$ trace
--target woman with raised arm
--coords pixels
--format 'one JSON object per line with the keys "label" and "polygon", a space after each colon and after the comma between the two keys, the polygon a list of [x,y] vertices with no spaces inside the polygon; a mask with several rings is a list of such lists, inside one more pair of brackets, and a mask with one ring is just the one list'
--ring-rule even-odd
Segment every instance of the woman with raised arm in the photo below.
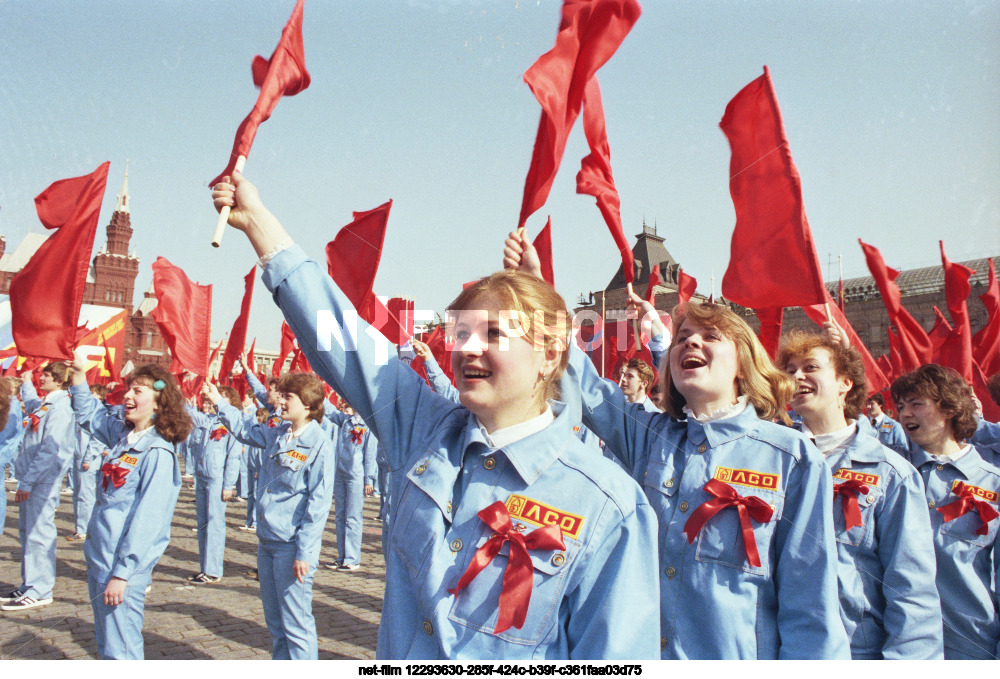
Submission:
{"label": "woman with raised arm", "polygon": [[96,643],[100,657],[107,659],[144,659],[143,630],[145,590],[151,583],[153,569],[169,543],[171,521],[181,485],[181,476],[174,445],[186,438],[193,424],[184,407],[184,398],[171,374],[162,367],[151,365],[138,366],[128,377],[129,388],[123,399],[124,420],[116,411],[110,411],[92,396],[86,383],[85,366],[78,354],[73,366],[70,395],[77,422],[111,450],[102,467],[96,505],[91,516],[84,549],[87,565],[88,588],[94,615]]}
{"label": "woman with raised arm", "polygon": [[[688,304],[673,310],[673,335],[662,374],[667,413],[651,413],[628,401],[616,384],[601,378],[585,353],[572,349],[563,393],[582,407],[583,423],[600,436],[644,489],[659,518],[659,567],[662,658],[720,659],[749,658],[847,658],[850,650],[839,613],[836,552],[830,504],[833,500],[829,474],[821,455],[800,433],[770,422],[780,414],[792,391],[791,379],[773,366],[750,327],[732,311],[716,304]],[[505,265],[541,277],[537,254],[525,235],[511,234],[505,246]]]}
{"label": "woman with raised arm", "polygon": [[456,404],[432,392],[415,372],[397,358],[377,331],[357,319],[349,302],[318,263],[308,259],[261,203],[254,186],[238,175],[214,187],[215,206],[232,206],[229,223],[246,233],[265,266],[263,277],[314,369],[355,407],[384,446],[392,474],[393,520],[390,527],[385,594],[377,651],[378,658],[488,658],[521,659],[648,658],[657,657],[655,518],[636,484],[611,463],[586,450],[573,434],[570,413],[552,399],[568,357],[569,323],[564,302],[550,287],[520,272],[499,272],[466,289],[450,306],[456,343],[452,357],[462,404]]}
{"label": "woman with raised arm", "polygon": [[795,381],[796,390],[790,404],[802,418],[805,432],[823,454],[833,476],[835,498],[832,507],[839,558],[839,585],[841,612],[854,659],[943,659],[941,606],[935,581],[935,556],[922,479],[912,465],[859,427],[868,391],[861,354],[827,335],[794,331],[784,338],[777,361]]}

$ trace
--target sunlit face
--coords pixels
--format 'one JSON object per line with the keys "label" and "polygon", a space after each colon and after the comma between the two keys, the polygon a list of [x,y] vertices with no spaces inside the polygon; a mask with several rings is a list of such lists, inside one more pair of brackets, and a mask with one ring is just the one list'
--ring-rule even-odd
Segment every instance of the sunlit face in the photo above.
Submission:
{"label": "sunlit face", "polygon": [[637,370],[633,368],[628,368],[623,372],[619,382],[620,389],[630,401],[642,400],[645,396],[645,391],[648,385],[642,380]]}
{"label": "sunlit face", "polygon": [[54,379],[50,373],[46,371],[42,371],[39,376],[39,386],[41,390],[47,393],[61,389],[62,385]]}
{"label": "sunlit face", "polygon": [[208,398],[204,398],[201,404],[201,409],[204,414],[214,414],[216,410],[214,405]]}
{"label": "sunlit face", "polygon": [[484,293],[475,302],[476,309],[456,312],[454,326],[455,345],[452,354],[452,364],[462,404],[477,416],[490,432],[528,420],[544,411],[546,385],[539,376],[552,374],[559,354],[556,348],[535,348],[506,307],[492,293]]}
{"label": "sunlit face", "polygon": [[942,409],[939,404],[929,398],[917,395],[903,397],[895,402],[898,412],[898,420],[912,441],[926,450],[938,448],[944,443],[950,440],[954,440],[951,424],[952,414]]}
{"label": "sunlit face", "polygon": [[156,411],[157,393],[151,386],[135,381],[123,397],[123,404],[125,412],[125,419],[134,424],[137,429],[144,429],[149,425]]}
{"label": "sunlit face", "polygon": [[277,388],[277,382],[273,382],[268,385],[267,392],[267,403],[275,407],[280,399],[280,393]]}
{"label": "sunlit face", "polygon": [[865,406],[866,412],[869,418],[875,418],[882,414],[883,412],[880,405],[874,400],[867,401]]}
{"label": "sunlit face", "polygon": [[297,427],[303,425],[308,418],[309,412],[297,394],[290,392],[279,392],[278,401],[278,405],[281,409],[281,417],[285,420],[290,422]]}
{"label": "sunlit face", "polygon": [[737,378],[739,374],[739,362],[735,343],[717,328],[702,326],[685,318],[679,328],[669,355],[669,366],[673,385],[685,399],[691,409],[697,413],[704,407],[714,408],[734,403],[738,394]]}
{"label": "sunlit face", "polygon": [[838,411],[843,412],[844,398],[853,385],[850,379],[838,377],[835,368],[831,351],[824,347],[815,347],[806,354],[792,357],[787,360],[785,370],[795,380],[795,390],[791,403],[794,410],[805,417]]}

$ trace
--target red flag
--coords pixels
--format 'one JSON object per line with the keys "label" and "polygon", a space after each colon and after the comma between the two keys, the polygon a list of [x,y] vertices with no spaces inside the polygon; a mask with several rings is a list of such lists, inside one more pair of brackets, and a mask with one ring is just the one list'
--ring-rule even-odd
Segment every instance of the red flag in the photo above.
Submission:
{"label": "red flag", "polygon": [[108,381],[118,383],[123,380],[114,360],[113,359],[105,337],[102,341],[102,344],[105,352],[103,366],[110,376]]}
{"label": "red flag", "polygon": [[11,327],[14,342],[21,356],[35,356],[58,360],[71,359],[78,336],[77,326],[86,282],[87,273],[110,163],[106,161],[89,175],[56,181],[35,198],[36,211],[45,228],[55,230],[10,282],[9,295],[12,314]]}
{"label": "red flag", "polygon": [[173,265],[161,256],[153,263],[153,283],[157,304],[152,313],[154,320],[172,355],[171,371],[175,373],[187,370],[201,376],[208,376],[212,286],[202,286],[191,282],[181,269]]}
{"label": "red flag", "polygon": [[541,270],[544,280],[554,287],[554,277],[551,236],[551,217],[549,217],[545,226],[538,234],[533,242],[533,245],[537,252],[541,266]]}
{"label": "red flag", "polygon": [[980,366],[974,362],[973,367],[973,379],[971,385],[982,406],[982,414],[984,419],[989,422],[1000,422],[1000,407],[993,401],[987,385],[987,378]]}
{"label": "red flag", "polygon": [[768,307],[754,310],[760,322],[760,326],[759,339],[772,360],[776,359],[779,346],[782,329],[783,319],[783,307]]}
{"label": "red flag", "polygon": [[279,355],[272,367],[272,376],[279,377],[286,358],[292,353],[295,347],[295,337],[293,332],[287,322],[283,321],[281,328],[281,338],[280,342]]}
{"label": "red flag", "polygon": [[660,265],[653,265],[650,272],[648,279],[647,287],[644,299],[655,306],[655,287],[662,284],[662,280],[660,274]]}
{"label": "red flag", "polygon": [[254,84],[260,91],[254,107],[238,128],[230,158],[225,170],[208,185],[213,186],[224,176],[232,174],[238,156],[248,156],[259,125],[268,119],[282,96],[292,96],[307,88],[311,81],[305,65],[302,31],[303,0],[298,0],[290,18],[283,30],[277,46],[269,61],[258,55],[252,61],[252,72]]}
{"label": "red flag", "polygon": [[189,399],[198,396],[205,378],[199,375],[193,375],[175,374],[179,387],[185,398]]}
{"label": "red flag", "polygon": [[990,376],[1000,372],[1000,293],[993,260],[989,259],[989,276],[988,291],[980,297],[988,313],[987,323],[972,338],[972,344],[973,358],[979,365],[985,375]]}
{"label": "red flag", "polygon": [[677,286],[678,294],[678,304],[683,304],[691,299],[696,292],[697,282],[695,278],[684,273],[682,269],[678,269],[678,282]]}
{"label": "red flag", "polygon": [[373,293],[373,283],[379,265],[387,221],[392,204],[391,200],[368,212],[354,212],[352,222],[342,228],[326,247],[326,251],[329,274],[352,303],[360,316],[377,329],[391,341],[398,344],[404,341],[405,331]]}
{"label": "red flag", "polygon": [[890,382],[894,381],[899,375],[896,374],[889,358],[886,354],[882,354],[876,361],[878,367]]}
{"label": "red flag", "polygon": [[596,198],[598,207],[620,252],[625,279],[629,283],[634,282],[634,257],[623,231],[620,212],[620,198],[614,183],[610,162],[610,151],[607,138],[602,101],[598,81],[595,76],[586,86],[584,100],[584,117],[583,126],[591,153],[582,160],[581,169],[577,176],[577,193],[592,195]]}
{"label": "red flag", "polygon": [[936,317],[935,324],[929,334],[932,344],[932,357],[937,355],[941,347],[951,333],[953,329],[951,325],[937,306],[933,307]]}
{"label": "red flag", "polygon": [[880,392],[888,388],[890,384],[889,381],[879,368],[876,362],[847,319],[837,306],[827,291],[824,304],[819,304],[802,307],[804,312],[816,323],[821,326],[827,319],[827,309],[829,309],[832,318],[846,333],[852,346],[860,352],[865,368],[865,372],[869,394]]}
{"label": "red flag", "polygon": [[[451,351],[445,341],[445,334],[443,326],[438,325],[429,333],[424,336],[422,340],[428,346],[441,369],[454,384],[454,375],[451,363]],[[410,366],[427,381],[426,371],[424,367],[424,360],[419,357],[415,357]]]}
{"label": "red flag", "polygon": [[397,344],[402,344],[409,340],[413,337],[414,315],[414,301],[397,297],[395,298],[390,298],[386,306],[389,314],[401,331],[397,341],[393,340]]}
{"label": "red flag", "polygon": [[246,362],[243,369],[247,372],[254,372],[256,368],[255,363],[255,358],[254,353],[256,337],[252,341],[251,346],[246,355]]}
{"label": "red flag", "polygon": [[208,359],[208,365],[211,366],[215,359],[218,355],[222,345],[223,340],[219,340],[218,344],[216,346],[212,351]]}
{"label": "red flag", "polygon": [[887,311],[890,322],[896,328],[902,368],[902,372],[907,372],[932,361],[932,341],[919,322],[901,304],[901,293],[895,281],[900,272],[885,265],[883,258],[878,249],[865,243],[859,239],[859,243],[865,255],[867,265],[876,283]]}
{"label": "red flag", "polygon": [[953,330],[940,348],[935,359],[939,364],[956,369],[970,385],[974,378],[970,320],[967,308],[967,299],[972,290],[969,280],[975,271],[960,264],[950,262],[945,255],[943,241],[939,241],[944,272],[946,301],[953,323]]}
{"label": "red flag", "polygon": [[801,306],[832,301],[824,286],[821,269],[802,201],[800,176],[792,159],[768,68],[764,66],[764,75],[750,83],[730,101],[720,125],[731,144],[730,188],[737,219],[731,243],[731,259],[722,283],[722,294],[728,299],[753,309],[781,306]]}
{"label": "red flag", "polygon": [[311,373],[312,371],[311,367],[301,348],[296,348],[292,360],[290,367],[290,372],[296,372]]}
{"label": "red flag", "polygon": [[588,2],[567,0],[563,4],[559,29],[554,47],[538,59],[524,74],[524,79],[541,106],[542,110],[531,161],[526,179],[518,227],[524,226],[529,216],[544,205],[559,167],[568,137],[583,104],[584,90],[598,69],[610,59],[638,19],[641,10],[636,0],[592,0]]}
{"label": "red flag", "polygon": [[244,278],[245,289],[240,312],[233,325],[228,337],[228,343],[222,359],[219,371],[220,376],[229,376],[235,362],[241,355],[245,347],[245,340],[256,271],[255,264]]}

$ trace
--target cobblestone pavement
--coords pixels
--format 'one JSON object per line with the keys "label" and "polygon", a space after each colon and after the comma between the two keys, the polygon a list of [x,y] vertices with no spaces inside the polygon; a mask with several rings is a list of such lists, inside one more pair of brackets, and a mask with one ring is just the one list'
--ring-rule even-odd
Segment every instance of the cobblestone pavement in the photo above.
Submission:
{"label": "cobblestone pavement", "polygon": [[[246,504],[228,502],[224,577],[218,583],[194,587],[185,579],[198,571],[194,492],[184,485],[175,512],[170,545],[154,570],[152,591],[146,596],[144,634],[146,659],[219,659],[270,658],[271,641],[264,620],[257,581],[246,575],[256,564],[257,535],[237,529],[245,520]],[[377,519],[378,499],[365,500],[362,569],[346,574],[323,567],[336,558],[334,512],[330,515],[323,538],[319,569],[315,575],[313,609],[317,625],[320,659],[374,659],[384,586],[384,561],[381,551],[381,527]],[[72,495],[63,495],[56,514],[58,534],[57,577],[52,604],[23,612],[0,612],[0,659],[36,659],[97,658],[92,613],[88,598],[82,542],[69,542],[64,538],[73,532]],[[18,539],[18,507],[13,501],[13,484],[8,484],[8,511],[0,545],[0,585],[5,591],[20,584],[20,547]]]}

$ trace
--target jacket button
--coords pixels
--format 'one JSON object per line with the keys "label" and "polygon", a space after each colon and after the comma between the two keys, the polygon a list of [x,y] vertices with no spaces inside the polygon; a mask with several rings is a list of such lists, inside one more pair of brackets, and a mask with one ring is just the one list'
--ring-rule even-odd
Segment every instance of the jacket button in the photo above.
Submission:
{"label": "jacket button", "polygon": [[565,555],[562,553],[558,553],[553,555],[551,559],[551,565],[558,567],[562,566],[565,562]]}
{"label": "jacket button", "polygon": [[496,465],[496,461],[494,457],[490,456],[483,459],[483,465],[486,470],[490,470],[494,469]]}
{"label": "jacket button", "polygon": [[446,506],[446,511],[450,514],[452,510],[452,503],[453,502],[449,501]]}
{"label": "jacket button", "polygon": [[698,447],[697,451],[699,454],[703,454],[707,449],[707,445],[703,443]]}
{"label": "jacket button", "polygon": [[674,478],[669,478],[671,479],[665,480],[663,485],[667,488],[671,488],[674,486],[675,480]]}
{"label": "jacket button", "polygon": [[417,467],[414,471],[415,475],[420,475],[424,473],[425,472],[427,467],[426,464],[421,464],[421,465]]}
{"label": "jacket button", "polygon": [[868,504],[873,504],[876,502],[876,498],[874,493],[869,493],[866,500]]}
{"label": "jacket button", "polygon": [[667,646],[667,638],[665,637],[661,637],[660,639],[660,643],[661,651],[665,650]]}
{"label": "jacket button", "polygon": [[453,552],[457,552],[461,550],[463,544],[461,539],[453,539],[450,544],[450,548]]}
{"label": "jacket button", "polygon": [[933,501],[929,501],[928,503],[928,507],[933,509],[936,505],[937,504]]}
{"label": "jacket button", "polygon": [[429,620],[425,620],[423,623],[423,631],[429,636],[433,634],[433,626]]}
{"label": "jacket button", "polygon": [[686,512],[689,507],[688,501],[684,501],[680,503],[679,507],[680,511],[685,512]]}
{"label": "jacket button", "polygon": [[676,570],[672,567],[667,567],[664,572],[668,579],[672,579],[676,574]]}
{"label": "jacket button", "polygon": [[937,470],[940,471],[944,470],[944,465],[942,464],[937,464],[936,467]]}

